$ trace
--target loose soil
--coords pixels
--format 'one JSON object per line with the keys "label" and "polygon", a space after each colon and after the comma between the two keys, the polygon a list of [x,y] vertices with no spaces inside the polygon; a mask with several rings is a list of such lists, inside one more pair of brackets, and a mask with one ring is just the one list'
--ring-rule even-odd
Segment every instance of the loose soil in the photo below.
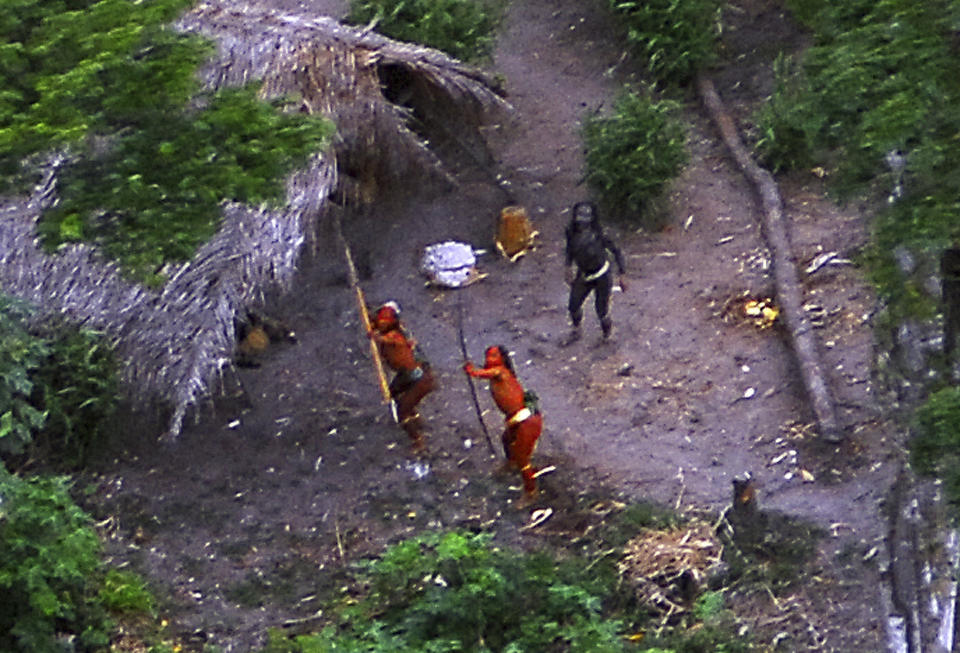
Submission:
{"label": "loose soil", "polygon": [[[561,235],[573,202],[587,198],[578,125],[587,111],[604,111],[638,65],[622,57],[615,27],[600,1],[527,0],[511,3],[491,68],[503,74],[514,112],[488,131],[493,163],[486,168],[448,143],[446,154],[456,186],[390,194],[346,219],[346,236],[370,270],[362,285],[371,304],[393,299],[436,370],[439,388],[421,404],[430,443],[426,455],[414,455],[381,399],[340,252],[327,222],[320,226],[319,246],[305,256],[294,292],[270,302],[266,309],[295,328],[300,342],[271,350],[260,366],[223,381],[228,396],[241,381],[249,402],[219,398],[172,444],[157,444],[145,418],[134,423],[92,479],[91,509],[102,519],[112,558],[142,571],[165,596],[170,632],[197,648],[209,643],[228,651],[248,651],[263,643],[267,628],[316,614],[346,564],[424,528],[489,528],[506,544],[537,550],[584,531],[615,501],[650,500],[681,511],[720,511],[730,502],[732,478],[749,471],[757,481],[761,508],[812,522],[824,529],[810,583],[785,597],[752,599],[736,609],[759,645],[784,650],[883,651],[886,613],[878,589],[886,523],[879,508],[899,466],[894,430],[883,420],[871,380],[873,294],[853,265],[828,265],[803,276],[806,306],[817,318],[819,342],[846,439],[840,446],[818,442],[792,353],[779,327],[760,329],[736,310],[743,297],[771,297],[773,286],[755,191],[736,169],[693,93],[687,99],[691,163],[669,192],[669,226],[655,233],[607,224],[627,258],[627,289],[613,298],[614,338],[604,343],[588,303],[582,339],[569,347],[559,346],[568,329]],[[485,346],[502,343],[512,351],[522,382],[539,394],[546,424],[534,462],[557,470],[540,478],[542,493],[534,505],[518,510],[519,478],[493,475],[501,454],[492,455],[473,409],[457,338],[460,310],[470,355],[479,363]],[[741,129],[749,129],[751,112],[771,89],[770,64],[777,51],[803,47],[799,29],[773,0],[736,0],[725,7],[724,61],[710,74]],[[838,207],[825,198],[822,178],[800,173],[779,179],[798,268],[827,251],[847,260],[865,241],[862,207]],[[459,291],[427,288],[417,266],[423,246],[450,238],[490,250],[479,262],[484,280]],[[513,264],[498,257],[492,245],[496,216],[508,202],[525,205],[540,232],[538,248]],[[260,1],[290,10],[343,15],[341,2]],[[478,385],[487,428],[497,446],[501,420],[483,383]],[[555,512],[542,526],[526,528],[533,510],[549,507]]]}

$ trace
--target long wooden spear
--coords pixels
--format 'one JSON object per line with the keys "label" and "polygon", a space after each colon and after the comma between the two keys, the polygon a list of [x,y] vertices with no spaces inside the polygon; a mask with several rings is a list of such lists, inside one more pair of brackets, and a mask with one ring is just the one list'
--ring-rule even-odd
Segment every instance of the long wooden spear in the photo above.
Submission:
{"label": "long wooden spear", "polygon": [[[333,219],[336,236],[342,247],[347,265],[348,279],[351,286],[355,293],[365,338],[370,331],[371,323],[365,299],[358,277],[349,245],[342,233],[339,215],[334,215]],[[389,403],[392,399],[378,346],[374,339],[369,339],[372,357],[384,403]]]}
{"label": "long wooden spear", "polygon": [[[468,373],[466,376],[476,414],[487,442],[491,455],[496,456],[496,452],[489,432],[483,418],[476,389],[473,378]],[[469,360],[463,326],[463,302],[462,295],[458,295],[458,315],[457,328],[460,347],[465,362]]]}

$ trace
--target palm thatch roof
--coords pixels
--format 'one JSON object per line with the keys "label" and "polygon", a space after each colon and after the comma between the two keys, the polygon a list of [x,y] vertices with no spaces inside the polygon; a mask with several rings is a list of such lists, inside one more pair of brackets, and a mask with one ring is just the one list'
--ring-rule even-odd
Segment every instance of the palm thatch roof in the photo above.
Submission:
{"label": "palm thatch roof", "polygon": [[69,245],[50,255],[40,248],[34,232],[37,219],[56,197],[57,172],[65,155],[51,155],[41,182],[31,196],[0,199],[0,290],[38,305],[40,317],[63,316],[76,323],[105,332],[115,344],[122,364],[121,379],[127,398],[142,406],[158,403],[171,407],[167,436],[178,437],[188,410],[210,394],[215,381],[232,363],[236,340],[234,318],[262,299],[267,290],[289,289],[304,244],[316,233],[315,223],[328,207],[340,179],[360,171],[378,185],[380,180],[400,177],[408,170],[443,176],[442,165],[423,140],[407,126],[412,111],[462,119],[465,124],[478,126],[488,110],[507,107],[488,76],[436,51],[396,42],[371,32],[344,26],[333,20],[206,1],[182,17],[176,28],[199,33],[216,40],[220,55],[200,72],[209,89],[263,79],[263,96],[302,96],[302,110],[329,116],[336,123],[339,135],[332,151],[317,153],[305,168],[288,177],[286,203],[279,210],[225,203],[221,229],[193,258],[169,271],[169,280],[159,292],[124,279],[115,263],[103,259],[95,247],[85,244]]}
{"label": "palm thatch roof", "polygon": [[180,19],[178,28],[214,39],[219,44],[220,55],[201,73],[209,87],[242,85],[253,79],[262,79],[265,96],[294,94],[302,98],[302,110],[331,117],[338,129],[336,148],[340,172],[358,178],[359,183],[381,185],[410,171],[443,176],[443,167],[425,141],[409,128],[411,119],[434,124],[453,121],[477,128],[493,110],[507,108],[493,76],[430,48],[394,41],[370,30],[348,27],[329,17],[285,13],[226,2],[204,1]]}

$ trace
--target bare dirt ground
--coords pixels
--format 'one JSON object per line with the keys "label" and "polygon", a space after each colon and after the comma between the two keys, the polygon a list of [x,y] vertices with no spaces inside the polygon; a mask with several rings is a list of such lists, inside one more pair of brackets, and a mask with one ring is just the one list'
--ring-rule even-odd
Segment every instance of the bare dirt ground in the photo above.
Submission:
{"label": "bare dirt ground", "polygon": [[[732,477],[750,471],[758,481],[760,507],[811,521],[825,528],[813,584],[788,597],[740,606],[758,644],[768,646],[779,634],[782,650],[883,651],[884,619],[876,562],[868,553],[887,533],[880,505],[899,465],[893,429],[881,418],[871,380],[873,295],[853,265],[828,265],[804,277],[806,303],[823,321],[817,332],[847,440],[837,447],[816,441],[792,354],[779,328],[759,329],[727,308],[742,296],[769,297],[773,290],[755,192],[740,175],[692,93],[688,98],[691,164],[669,193],[670,226],[655,234],[607,225],[627,256],[629,289],[613,297],[614,338],[604,344],[588,303],[582,340],[565,349],[558,344],[567,331],[561,237],[571,203],[587,198],[578,128],[585,111],[607,108],[636,65],[624,59],[602,2],[531,0],[511,3],[492,67],[504,75],[515,114],[489,133],[495,165],[486,171],[453,156],[457,187],[388,196],[347,222],[346,236],[372,267],[363,287],[372,305],[394,298],[437,372],[440,387],[422,404],[430,452],[415,457],[381,402],[340,253],[326,224],[316,253],[306,256],[296,291],[268,306],[298,332],[299,344],[273,350],[260,368],[239,373],[253,408],[222,400],[172,445],[157,445],[146,426],[135,426],[96,476],[91,506],[107,522],[111,555],[142,570],[172,598],[166,606],[172,630],[191,642],[244,652],[261,643],[267,627],[315,614],[344,564],[423,528],[492,528],[502,541],[533,549],[586,528],[593,518],[588,507],[603,498],[651,500],[682,510],[719,510],[729,503]],[[518,479],[491,475],[495,465],[470,403],[456,332],[460,302],[470,354],[478,362],[486,345],[503,343],[512,351],[523,383],[538,392],[546,423],[534,463],[558,468],[542,478],[542,494],[536,505],[517,511]],[[773,0],[736,0],[725,9],[724,62],[710,75],[742,128],[770,86],[769,66],[777,50],[801,47],[799,31]],[[509,201],[525,205],[541,233],[539,248],[514,264],[488,254],[480,264],[486,280],[456,292],[426,288],[416,266],[424,245],[453,238],[491,249],[496,215]],[[855,207],[841,209],[826,200],[821,179],[806,173],[779,180],[799,267],[825,251],[847,259],[864,242],[864,219]],[[501,420],[481,383],[480,399],[496,444]],[[524,528],[533,509],[553,507],[553,517],[538,528]],[[337,9],[339,3],[313,3],[304,10]]]}

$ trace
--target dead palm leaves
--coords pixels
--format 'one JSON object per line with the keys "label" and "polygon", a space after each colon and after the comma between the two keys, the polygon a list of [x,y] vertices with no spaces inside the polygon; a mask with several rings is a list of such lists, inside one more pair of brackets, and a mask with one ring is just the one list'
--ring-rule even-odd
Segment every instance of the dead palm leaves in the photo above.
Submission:
{"label": "dead palm leaves", "polygon": [[42,315],[62,315],[78,323],[104,331],[115,341],[122,362],[121,377],[126,395],[140,407],[158,403],[172,407],[167,434],[177,437],[188,410],[208,395],[217,378],[233,361],[235,317],[263,299],[266,290],[290,288],[303,245],[315,235],[315,219],[324,213],[335,191],[375,190],[382,181],[415,173],[444,176],[441,163],[409,125],[414,116],[457,121],[476,127],[491,109],[507,107],[491,77],[436,51],[393,41],[372,32],[346,27],[329,18],[255,8],[238,3],[203,2],[178,20],[177,29],[199,33],[217,41],[219,55],[201,71],[207,87],[236,86],[261,79],[263,97],[292,96],[301,98],[301,110],[326,115],[336,123],[338,134],[333,151],[318,153],[308,166],[288,178],[286,204],[278,209],[225,204],[223,227],[191,260],[168,271],[169,280],[160,292],[123,280],[114,264],[102,259],[95,248],[80,243],[50,255],[37,247],[32,231],[42,209],[56,199],[56,158],[48,169],[44,182],[30,198],[6,198],[0,220],[0,290],[38,304]]}

